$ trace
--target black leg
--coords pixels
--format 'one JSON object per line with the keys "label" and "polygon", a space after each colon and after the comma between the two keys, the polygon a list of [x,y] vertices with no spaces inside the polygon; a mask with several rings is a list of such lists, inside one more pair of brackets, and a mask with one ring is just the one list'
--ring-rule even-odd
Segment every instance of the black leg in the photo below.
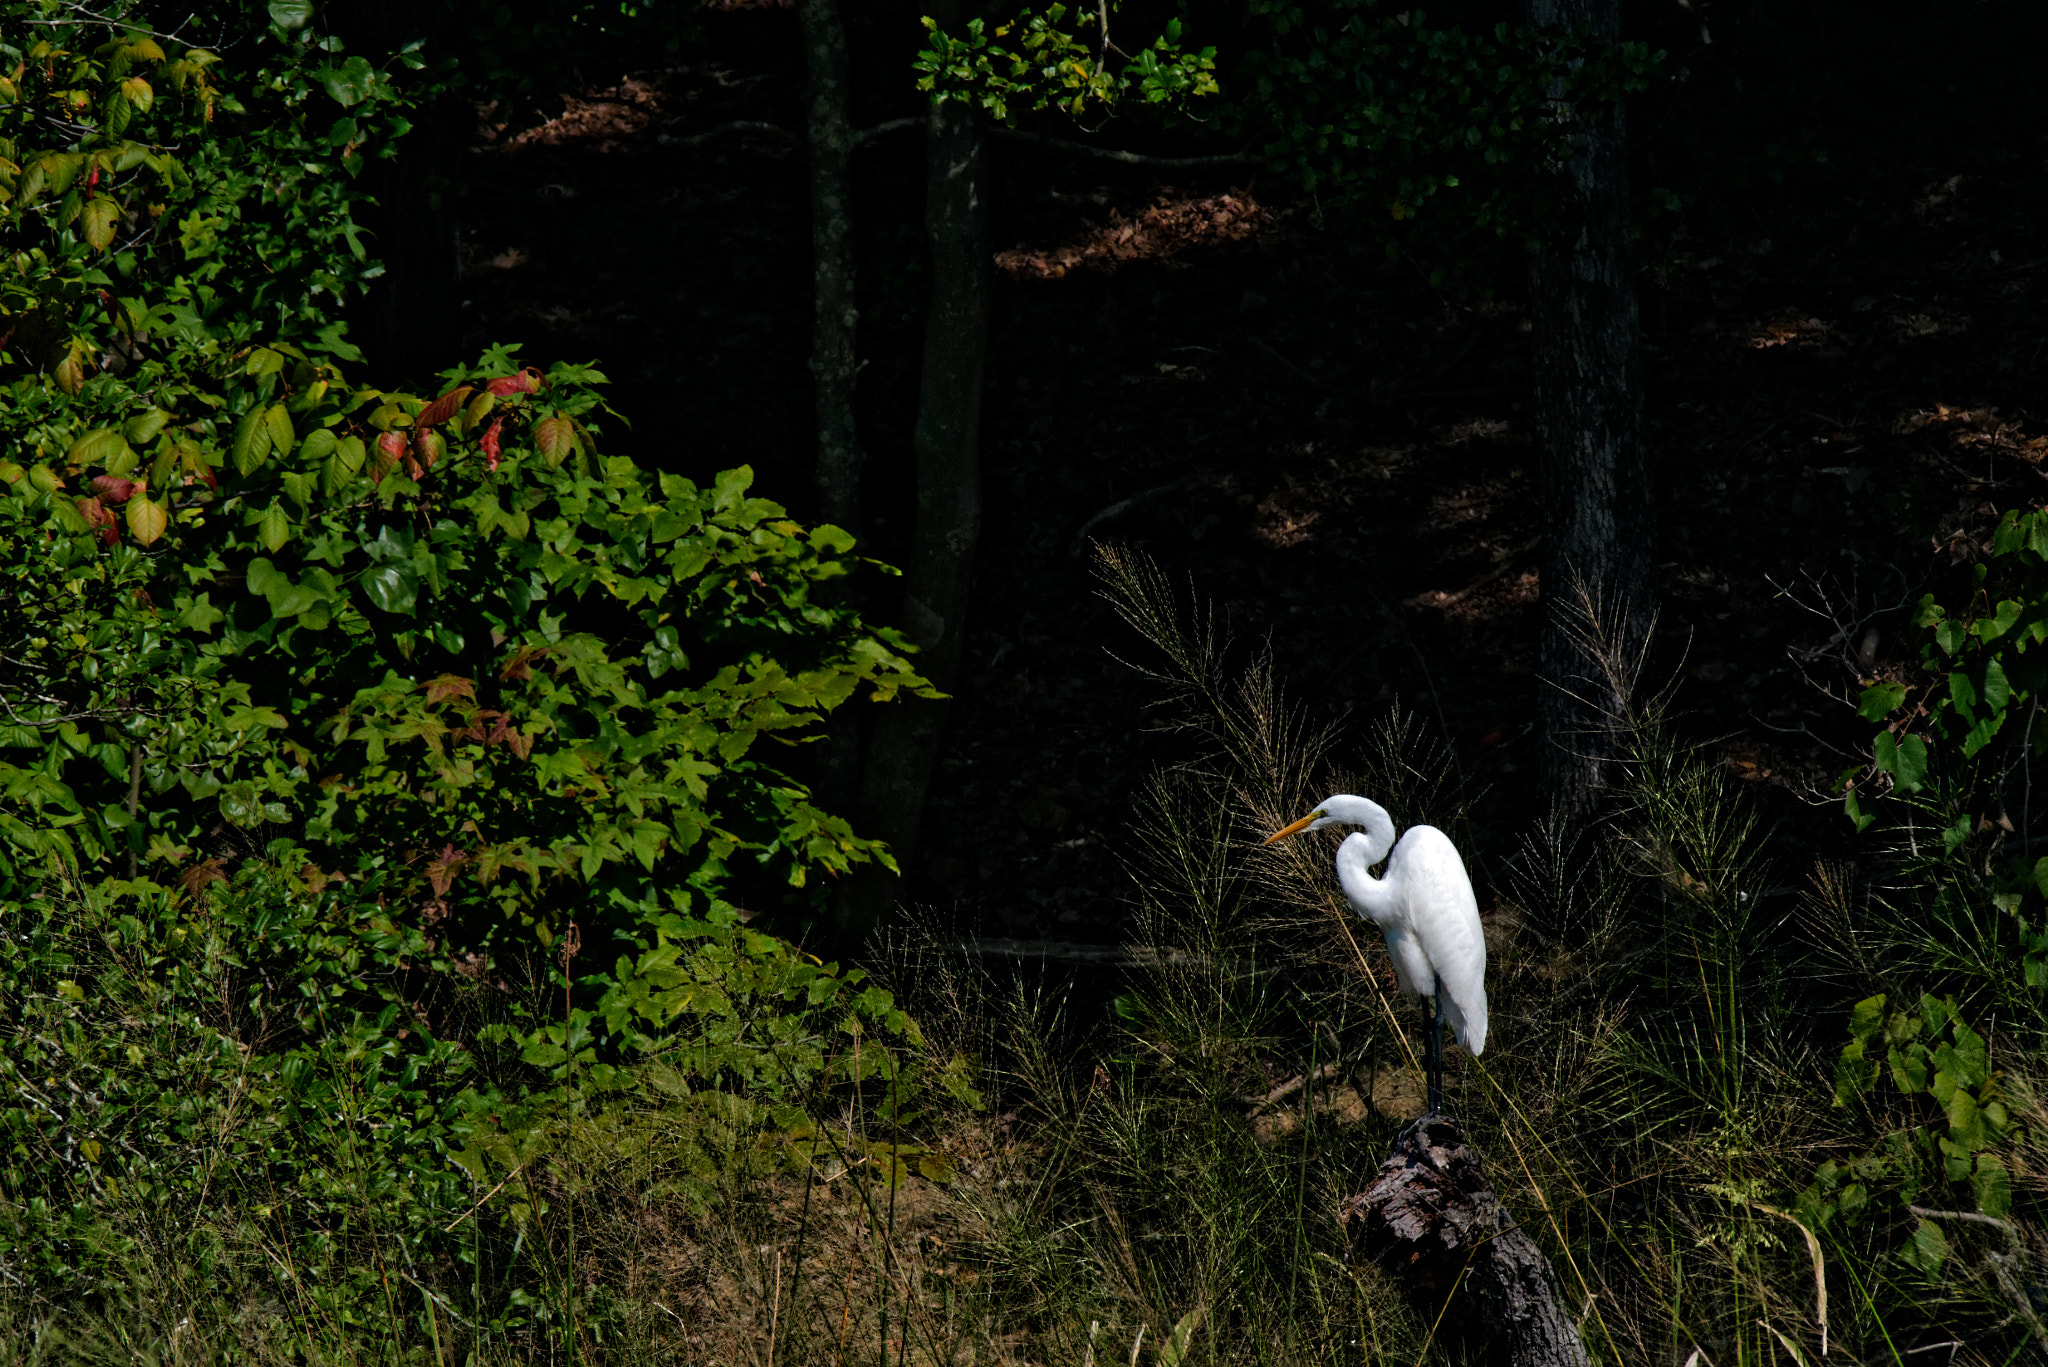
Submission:
{"label": "black leg", "polygon": [[1441,1017],[1437,1007],[1437,999],[1432,996],[1422,998],[1424,1025],[1424,1064],[1427,1110],[1431,1114],[1440,1113],[1442,1108],[1441,1064]]}
{"label": "black leg", "polygon": [[1428,1104],[1431,1114],[1441,1114],[1444,1110],[1443,1083],[1443,1014],[1440,1007],[1442,988],[1441,980],[1439,976],[1434,983],[1436,994],[1431,1000],[1426,1020],[1429,1059]]}

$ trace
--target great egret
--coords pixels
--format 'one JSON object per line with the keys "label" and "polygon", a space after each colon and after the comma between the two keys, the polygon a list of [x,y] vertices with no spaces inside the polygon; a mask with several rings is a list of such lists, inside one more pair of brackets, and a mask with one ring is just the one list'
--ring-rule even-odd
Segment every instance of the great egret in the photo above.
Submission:
{"label": "great egret", "polygon": [[[1309,815],[1286,826],[1263,842],[1268,845],[1300,832],[1340,825],[1362,826],[1340,842],[1335,860],[1340,886],[1356,913],[1381,927],[1402,993],[1422,999],[1425,1021],[1428,1104],[1431,1113],[1442,1112],[1442,1024],[1448,1020],[1458,1042],[1476,1057],[1483,1051],[1487,1030],[1486,949],[1474,893],[1459,854],[1445,833],[1428,825],[1411,826],[1396,843],[1396,829],[1388,812],[1374,801],[1341,793],[1328,798]],[[1368,870],[1386,857],[1385,875],[1375,878]]]}

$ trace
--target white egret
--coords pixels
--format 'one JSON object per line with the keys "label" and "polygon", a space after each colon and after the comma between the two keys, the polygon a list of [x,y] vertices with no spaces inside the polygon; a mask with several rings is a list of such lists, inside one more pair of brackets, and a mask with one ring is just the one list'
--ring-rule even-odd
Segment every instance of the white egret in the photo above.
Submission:
{"label": "white egret", "polygon": [[[1442,1111],[1442,1023],[1449,1022],[1458,1043],[1476,1057],[1483,1051],[1487,1032],[1486,949],[1474,893],[1458,852],[1444,832],[1428,825],[1411,826],[1396,843],[1396,828],[1388,812],[1374,801],[1341,793],[1327,799],[1309,815],[1286,826],[1263,843],[1268,845],[1303,831],[1341,825],[1361,826],[1339,844],[1335,862],[1340,885],[1353,910],[1382,929],[1401,992],[1422,999],[1426,1031],[1428,1104],[1431,1113]],[[1369,870],[1384,857],[1388,860],[1383,876],[1375,878]]]}

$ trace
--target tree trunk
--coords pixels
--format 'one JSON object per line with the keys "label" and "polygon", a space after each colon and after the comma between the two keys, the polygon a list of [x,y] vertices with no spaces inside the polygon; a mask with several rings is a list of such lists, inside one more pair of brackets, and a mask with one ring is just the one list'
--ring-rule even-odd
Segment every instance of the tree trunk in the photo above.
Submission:
{"label": "tree trunk", "polygon": [[[1544,738],[1539,779],[1546,798],[1568,811],[1583,811],[1595,801],[1614,757],[1631,669],[1648,638],[1655,611],[1655,508],[1641,436],[1642,401],[1637,292],[1627,242],[1628,194],[1624,110],[1617,105],[1576,109],[1568,188],[1554,233],[1532,252],[1530,276],[1543,530],[1539,721]],[[1619,37],[1619,0],[1525,0],[1525,17],[1531,28],[1580,31],[1613,40]]]}
{"label": "tree trunk", "polygon": [[855,423],[856,341],[857,316],[851,188],[851,156],[854,144],[850,107],[848,50],[838,0],[800,0],[798,7],[807,64],[807,126],[814,271],[814,325],[811,361],[818,446],[816,475],[822,520],[856,532],[860,518],[860,470],[862,459]]}
{"label": "tree trunk", "polygon": [[[857,320],[851,178],[854,137],[850,107],[849,53],[838,0],[800,0],[797,6],[807,64],[806,121],[813,245],[814,321],[811,359],[817,450],[815,475],[821,521],[858,533],[860,520],[862,454],[856,426]],[[818,787],[826,808],[841,814],[852,810],[858,797],[861,741],[858,714],[842,707],[830,717],[819,761]]]}
{"label": "tree trunk", "polygon": [[[983,134],[975,110],[960,101],[933,106],[928,115],[926,224],[933,266],[914,445],[917,463],[917,518],[904,595],[902,628],[919,650],[918,669],[942,690],[951,690],[958,673],[982,511],[979,429],[991,296],[992,247]],[[887,840],[903,867],[913,858],[931,775],[941,746],[949,705],[945,700],[904,698],[887,708],[877,722],[863,777],[861,808],[865,832]],[[856,882],[850,930],[860,933],[874,924],[899,883],[880,869]],[[948,24],[958,3],[938,7],[941,26]]]}
{"label": "tree trunk", "polygon": [[1386,1267],[1403,1282],[1454,1361],[1484,1362],[1491,1367],[1591,1367],[1584,1343],[1560,1304],[1555,1278],[1546,1257],[1501,1205],[1456,1120],[1431,1114],[1400,1131],[1371,1188],[1345,1201],[1340,1215],[1357,1249]]}

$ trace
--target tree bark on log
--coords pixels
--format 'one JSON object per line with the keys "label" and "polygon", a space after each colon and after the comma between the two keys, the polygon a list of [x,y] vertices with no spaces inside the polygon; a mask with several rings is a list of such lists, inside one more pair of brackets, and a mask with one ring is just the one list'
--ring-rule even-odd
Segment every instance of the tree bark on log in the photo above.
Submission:
{"label": "tree bark on log", "polygon": [[849,54],[838,0],[801,0],[797,6],[807,60],[806,121],[814,269],[814,327],[811,359],[817,440],[816,476],[822,520],[856,532],[860,518],[860,470],[862,459],[855,423],[856,345],[857,319],[851,185],[851,156],[855,141],[850,112]]}
{"label": "tree bark on log", "polygon": [[[1638,659],[1655,615],[1655,508],[1641,432],[1642,388],[1637,294],[1627,238],[1628,189],[1624,109],[1619,104],[1571,109],[1573,151],[1560,223],[1530,257],[1530,282],[1543,547],[1540,573],[1543,609],[1539,655],[1540,788],[1554,806],[1580,813],[1594,805],[1617,749],[1616,720],[1623,704],[1613,663]],[[1529,27],[1619,39],[1619,0],[1523,0]],[[1607,663],[1589,641],[1585,607],[1592,606],[1607,634]]]}
{"label": "tree bark on log", "polygon": [[1501,1204],[1485,1178],[1482,1162],[1453,1118],[1431,1114],[1401,1130],[1369,1189],[1345,1201],[1340,1214],[1354,1248],[1389,1269],[1406,1287],[1455,1360],[1484,1363],[1491,1367],[1591,1367],[1583,1341],[1562,1307],[1555,1277],[1546,1257]]}
{"label": "tree bark on log", "polygon": [[[931,108],[928,127],[926,224],[933,266],[914,445],[917,465],[917,514],[901,619],[904,632],[919,649],[918,668],[940,689],[950,691],[959,671],[982,508],[979,431],[991,300],[993,252],[983,131],[977,113],[963,101],[949,101]],[[915,857],[919,827],[950,708],[946,700],[903,697],[878,718],[863,773],[861,809],[864,831],[887,841],[902,867]],[[857,879],[852,930],[864,934],[880,917],[899,882],[877,867]],[[943,27],[948,9],[959,10],[956,2],[938,7]]]}

